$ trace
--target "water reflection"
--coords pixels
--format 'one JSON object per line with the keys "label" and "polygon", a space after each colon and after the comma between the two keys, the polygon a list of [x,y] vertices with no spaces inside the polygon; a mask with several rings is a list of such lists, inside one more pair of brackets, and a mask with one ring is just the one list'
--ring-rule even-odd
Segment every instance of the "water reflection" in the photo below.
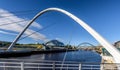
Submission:
{"label": "water reflection", "polygon": [[[84,62],[90,63],[88,62],[96,62],[94,63],[99,62],[101,62],[101,57],[98,53],[90,51],[70,51],[72,52],[67,52],[67,54],[65,60],[66,61],[70,61],[81,62],[85,63]],[[58,61],[62,61],[66,52],[63,52],[59,53],[54,53],[40,54],[34,55],[23,57],[18,57],[14,59],[30,59],[43,60],[49,60]]]}

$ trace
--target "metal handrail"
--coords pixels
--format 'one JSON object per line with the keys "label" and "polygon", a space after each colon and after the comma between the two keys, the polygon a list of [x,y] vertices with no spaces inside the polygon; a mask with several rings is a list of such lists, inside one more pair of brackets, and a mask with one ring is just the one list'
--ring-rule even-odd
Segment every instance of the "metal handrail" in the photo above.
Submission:
{"label": "metal handrail", "polygon": [[[89,64],[91,63],[80,63],[68,62],[64,62],[64,64],[61,63],[63,62],[57,61],[50,61],[46,60],[48,61],[44,60],[46,61],[42,60],[36,60],[38,61],[37,63],[35,59],[35,61],[28,61],[30,60],[24,61],[19,60],[15,61],[17,60],[14,61],[12,58],[12,60],[8,60],[6,59],[2,61],[0,58],[1,63],[0,61],[0,70],[14,70],[18,69],[22,70],[26,69],[25,70],[29,69],[27,70],[31,69],[34,70],[35,69],[39,69],[37,70],[42,69],[48,70],[47,69],[53,70],[57,69],[60,70],[61,68],[67,70],[72,70],[70,69],[77,70],[118,70],[117,67],[120,66],[120,64],[117,65],[113,64],[107,64],[93,63]],[[107,66],[109,67],[106,67]]]}

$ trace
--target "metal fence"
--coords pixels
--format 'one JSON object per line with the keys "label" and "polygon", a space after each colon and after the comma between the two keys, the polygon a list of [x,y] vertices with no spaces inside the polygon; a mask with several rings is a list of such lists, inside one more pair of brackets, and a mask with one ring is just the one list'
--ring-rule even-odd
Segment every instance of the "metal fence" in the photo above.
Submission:
{"label": "metal fence", "polygon": [[0,59],[0,70],[119,70],[118,67],[119,65],[120,67],[120,65],[117,64],[117,67],[116,64],[107,64],[93,63],[81,63],[77,62],[65,61],[64,63],[60,61],[53,61],[39,60],[31,60],[27,59],[29,60],[16,59],[18,60],[14,59]]}

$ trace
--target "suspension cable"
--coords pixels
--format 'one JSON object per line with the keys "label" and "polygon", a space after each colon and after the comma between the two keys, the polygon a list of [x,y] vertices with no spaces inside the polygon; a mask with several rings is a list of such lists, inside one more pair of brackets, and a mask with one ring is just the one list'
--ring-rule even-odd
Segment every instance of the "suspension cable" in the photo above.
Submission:
{"label": "suspension cable", "polygon": [[[25,13],[16,14],[17,16],[26,15],[33,13],[34,12],[28,13],[27,12]],[[14,15],[6,15],[8,16],[4,16],[0,17],[1,18],[6,18],[16,16]],[[1,14],[1,13],[0,12],[0,14]]]}
{"label": "suspension cable", "polygon": [[54,24],[58,24],[57,23],[53,23],[48,25],[42,29],[36,30],[38,31],[33,32],[30,34],[24,37],[23,37],[17,41],[19,41],[22,40],[38,32],[46,29],[52,26],[54,25],[52,24],[56,25]]}
{"label": "suspension cable", "polygon": [[[60,70],[62,70],[63,66],[64,63],[66,58],[68,49],[66,49],[65,55],[64,55],[61,66]],[[70,39],[68,43],[68,47],[69,49],[69,45],[71,42],[73,37],[73,33],[75,30],[75,29],[70,33],[72,33],[70,37]]]}
{"label": "suspension cable", "polygon": [[[26,10],[14,11],[9,11],[10,13],[14,13],[15,14],[28,12],[39,11],[38,9],[35,9],[31,10]],[[5,12],[1,12],[0,14],[7,14]]]}
{"label": "suspension cable", "polygon": [[[13,14],[10,15],[0,17],[1,18],[12,17],[13,15],[14,14],[19,15],[25,15],[33,13],[38,10],[26,10],[22,11],[18,11],[8,12]],[[8,13],[2,12],[0,12],[0,14],[6,14]]]}
{"label": "suspension cable", "polygon": [[0,26],[3,26],[13,24],[19,24],[21,22],[26,22],[26,20],[23,20],[19,21],[10,23],[2,24]]}
{"label": "suspension cable", "polygon": [[[10,22],[12,23],[1,24],[0,26],[4,26],[12,24],[17,24],[18,23],[19,24],[21,22],[26,22],[28,20],[20,20],[22,21]],[[49,16],[46,15],[41,18],[42,19],[44,18]]]}

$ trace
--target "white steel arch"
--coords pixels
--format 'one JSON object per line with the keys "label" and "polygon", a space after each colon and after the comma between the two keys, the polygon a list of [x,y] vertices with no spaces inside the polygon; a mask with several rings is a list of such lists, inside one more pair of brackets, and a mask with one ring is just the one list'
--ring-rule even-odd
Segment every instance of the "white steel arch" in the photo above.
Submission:
{"label": "white steel arch", "polygon": [[38,13],[25,27],[17,36],[10,46],[8,47],[8,51],[12,50],[13,47],[18,40],[25,31],[32,23],[33,22],[41,15],[45,13],[45,12],[52,11],[56,11],[61,12],[65,14],[71,18],[75,21],[80,25],[87,31],[101,44],[113,57],[116,62],[116,63],[120,63],[120,52],[112,45],[108,42],[99,34],[93,29],[88,25],[80,19],[74,15],[62,9],[58,8],[48,8]]}

